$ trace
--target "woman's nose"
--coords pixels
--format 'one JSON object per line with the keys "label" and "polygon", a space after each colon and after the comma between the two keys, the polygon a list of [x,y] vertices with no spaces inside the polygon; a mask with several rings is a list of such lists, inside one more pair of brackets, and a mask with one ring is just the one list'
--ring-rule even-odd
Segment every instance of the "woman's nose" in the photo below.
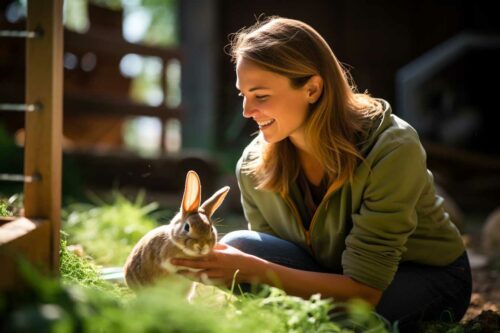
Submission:
{"label": "woman's nose", "polygon": [[251,105],[246,98],[244,98],[243,103],[243,111],[242,113],[245,118],[251,118],[255,110],[254,109],[253,110]]}

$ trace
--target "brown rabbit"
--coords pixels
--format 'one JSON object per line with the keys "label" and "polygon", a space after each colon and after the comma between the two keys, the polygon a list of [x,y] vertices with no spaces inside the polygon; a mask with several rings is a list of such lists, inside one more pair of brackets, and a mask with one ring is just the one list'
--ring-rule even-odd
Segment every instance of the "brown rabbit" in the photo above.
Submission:
{"label": "brown rabbit", "polygon": [[185,258],[202,256],[208,254],[213,248],[217,241],[217,233],[210,217],[221,204],[229,190],[227,186],[219,190],[200,206],[201,198],[201,187],[199,178],[196,172],[188,171],[186,178],[186,182],[180,211],[172,220],[169,225],[164,225],[156,228],[147,233],[135,246],[128,257],[124,267],[125,279],[128,286],[134,288],[150,284],[159,278],[175,273],[182,267],[175,266],[170,263],[171,258]]}

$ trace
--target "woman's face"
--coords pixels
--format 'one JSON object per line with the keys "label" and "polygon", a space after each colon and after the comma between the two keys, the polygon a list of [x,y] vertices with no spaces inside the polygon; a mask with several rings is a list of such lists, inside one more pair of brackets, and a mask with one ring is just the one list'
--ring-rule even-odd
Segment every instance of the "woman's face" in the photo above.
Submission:
{"label": "woman's face", "polygon": [[303,127],[309,107],[308,96],[305,86],[297,89],[291,87],[291,81],[286,77],[267,70],[263,69],[251,61],[240,58],[236,67],[237,77],[236,88],[240,90],[240,94],[243,98],[243,116],[247,118],[252,118],[258,125],[267,143],[275,143],[289,137],[293,143],[297,146],[303,145]]}

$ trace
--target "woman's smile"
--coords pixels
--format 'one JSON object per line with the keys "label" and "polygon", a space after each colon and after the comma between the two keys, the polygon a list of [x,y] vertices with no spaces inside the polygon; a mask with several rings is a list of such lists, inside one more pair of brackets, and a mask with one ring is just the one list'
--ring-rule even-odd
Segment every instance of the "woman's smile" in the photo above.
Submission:
{"label": "woman's smile", "polygon": [[266,128],[273,124],[276,121],[273,119],[269,119],[271,120],[261,121],[256,121],[258,125],[261,130]]}

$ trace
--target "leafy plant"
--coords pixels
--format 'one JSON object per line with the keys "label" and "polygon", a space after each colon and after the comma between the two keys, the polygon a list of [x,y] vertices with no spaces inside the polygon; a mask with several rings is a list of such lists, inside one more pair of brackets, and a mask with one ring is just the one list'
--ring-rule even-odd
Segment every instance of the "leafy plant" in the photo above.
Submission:
{"label": "leafy plant", "polygon": [[233,304],[238,311],[228,312],[228,316],[247,316],[258,321],[274,321],[281,324],[273,328],[278,332],[325,332],[338,333],[371,332],[389,332],[390,324],[383,318],[373,312],[367,304],[359,300],[346,303],[335,303],[330,299],[321,299],[319,294],[313,295],[307,300],[297,297],[287,295],[283,290],[272,287],[264,286],[262,291],[257,295],[247,294],[236,299]]}
{"label": "leafy plant", "polygon": [[150,214],[158,208],[158,203],[143,204],[144,198],[144,192],[139,193],[134,203],[118,192],[114,192],[112,202],[108,203],[98,198],[94,198],[95,204],[84,204],[78,203],[67,206],[63,211],[63,229],[68,235],[68,244],[80,244],[89,255],[94,258],[97,264],[104,265],[122,265],[136,242],[146,233],[158,225]]}
{"label": "leafy plant", "polygon": [[12,216],[11,215],[13,214],[9,211],[8,207],[8,204],[6,200],[5,199],[1,199],[0,202],[0,217]]}
{"label": "leafy plant", "polygon": [[[352,309],[347,312],[345,321],[341,323],[332,322],[330,312],[334,307],[330,300],[321,300],[317,295],[308,300],[287,296],[283,291],[273,288],[267,287],[258,295],[233,296],[227,291],[212,287],[211,292],[220,301],[220,306],[214,307],[206,295],[199,299],[193,304],[186,301],[186,292],[190,282],[184,279],[167,279],[153,287],[143,289],[134,294],[128,293],[123,289],[114,289],[104,281],[98,282],[92,265],[81,258],[69,255],[63,242],[61,263],[63,280],[56,280],[42,276],[25,262],[21,262],[21,267],[29,287],[24,293],[8,292],[0,296],[0,331],[17,332],[55,332],[59,333],[74,332],[166,332],[215,332],[222,333],[231,332],[251,333],[255,332],[272,333],[330,332],[337,333],[368,332],[387,332],[386,327],[372,326],[364,326],[362,330],[352,329],[352,325],[346,325],[348,317],[355,322],[359,322],[356,313],[365,309],[352,310],[360,305],[353,304]],[[83,281],[73,280],[77,276],[83,277]],[[75,275],[73,270],[80,271],[83,275]]]}
{"label": "leafy plant", "polygon": [[21,194],[14,194],[7,198],[4,198],[0,197],[0,217],[13,216],[20,216],[23,208],[23,195]]}
{"label": "leafy plant", "polygon": [[[8,298],[4,302],[7,315],[12,325],[7,328],[13,332],[28,331],[36,326],[25,327],[12,318],[24,317],[26,323],[38,322],[37,331],[44,332],[174,332],[273,332],[282,333],[319,332],[348,333],[359,332],[388,332],[391,326],[363,303],[357,302],[345,304],[334,303],[328,299],[321,299],[319,295],[314,295],[308,300],[287,295],[280,289],[262,286],[259,293],[236,296],[231,291],[212,286],[199,285],[194,299],[188,304],[186,297],[191,281],[173,276],[152,287],[143,289],[135,293],[121,286],[102,280],[97,264],[113,263],[120,264],[138,238],[156,225],[152,212],[157,208],[156,204],[143,205],[144,196],[142,192],[133,203],[118,193],[114,193],[113,201],[109,204],[97,198],[94,205],[73,205],[65,209],[65,234],[61,246],[61,281],[57,282],[35,278],[30,280],[37,281],[31,298],[19,303]],[[81,243],[93,258],[79,256],[67,249],[68,242]],[[108,252],[115,252],[115,258],[110,260]]]}

